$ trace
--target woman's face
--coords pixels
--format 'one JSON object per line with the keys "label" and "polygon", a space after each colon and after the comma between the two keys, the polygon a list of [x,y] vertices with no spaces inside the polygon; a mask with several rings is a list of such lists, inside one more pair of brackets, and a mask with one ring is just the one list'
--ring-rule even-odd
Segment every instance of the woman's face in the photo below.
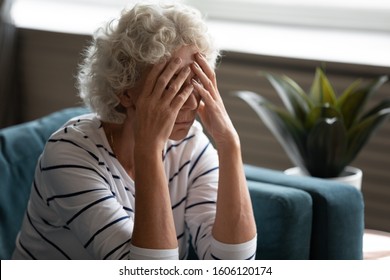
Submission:
{"label": "woman's face", "polygon": [[[201,99],[199,93],[194,89],[192,93],[189,97],[180,110],[176,119],[171,133],[168,139],[175,140],[180,140],[186,137],[188,132],[195,120],[197,112]],[[195,60],[195,56],[198,52],[197,48],[193,46],[183,46],[178,49],[173,53],[171,58],[172,60],[178,57],[180,57],[182,61],[181,65],[174,76],[173,76],[171,81],[173,81],[177,76],[183,68],[191,66]],[[138,99],[137,95],[142,91],[142,87],[148,74],[148,70],[147,68],[136,85],[133,89],[131,95]],[[197,79],[191,69],[191,72],[187,78],[179,92],[185,88],[188,84],[192,84],[191,83],[192,78]],[[134,100],[134,104],[136,104],[136,100]]]}
{"label": "woman's face", "polygon": [[[171,134],[169,138],[173,140],[180,140],[185,138],[196,117],[197,112],[201,99],[200,95],[194,90],[188,99],[184,104],[180,110],[177,117]],[[193,63],[195,59],[195,54],[199,51],[193,46],[183,46],[173,53],[172,58],[180,57],[182,60],[182,68],[189,66]],[[183,87],[191,83],[191,79],[197,77],[194,77],[194,73],[191,72],[185,83]]]}

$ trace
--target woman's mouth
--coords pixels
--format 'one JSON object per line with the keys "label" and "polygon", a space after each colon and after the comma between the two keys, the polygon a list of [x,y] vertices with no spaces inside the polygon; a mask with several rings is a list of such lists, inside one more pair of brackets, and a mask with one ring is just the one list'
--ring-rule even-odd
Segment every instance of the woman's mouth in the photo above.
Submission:
{"label": "woman's mouth", "polygon": [[181,125],[185,126],[190,125],[193,123],[193,120],[177,120],[176,122],[175,120],[175,125]]}

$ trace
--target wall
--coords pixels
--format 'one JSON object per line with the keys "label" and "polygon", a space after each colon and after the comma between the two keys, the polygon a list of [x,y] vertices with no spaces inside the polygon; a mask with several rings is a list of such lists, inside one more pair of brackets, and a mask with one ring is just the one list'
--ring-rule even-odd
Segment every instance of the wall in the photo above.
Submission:
{"label": "wall", "polygon": [[[265,70],[288,75],[295,79],[306,89],[310,86],[315,67],[320,65],[318,62],[235,53],[225,53],[217,72],[220,92],[222,93],[227,109],[241,137],[244,162],[252,164],[282,170],[290,167],[291,163],[280,146],[271,134],[243,102],[231,96],[230,92],[237,90],[248,90],[257,91],[271,100],[278,102],[279,98],[265,79],[258,76],[259,71]],[[64,107],[75,106],[80,104],[75,85],[75,76],[81,52],[90,40],[89,36],[65,34],[23,29],[18,33],[20,66],[19,70],[20,80],[23,96],[20,113],[25,121],[33,119]],[[364,172],[362,189],[365,201],[366,208],[365,212],[367,228],[390,231],[390,174],[389,170],[390,162],[389,154],[390,148],[390,121],[377,132],[352,165],[362,168]],[[358,77],[369,78],[382,74],[390,75],[390,68],[384,68],[332,63],[327,63],[328,75],[338,91],[343,89]],[[390,94],[390,83],[387,83],[378,93],[375,99],[381,99]]]}
{"label": "wall", "polygon": [[24,121],[33,119],[62,108],[74,106],[79,106],[81,101],[77,95],[76,80],[77,68],[81,58],[81,53],[90,40],[90,36],[77,35],[25,29],[20,29],[18,33],[19,57],[19,61],[18,74],[20,78],[20,87],[22,94],[22,100],[20,100],[20,113]]}
{"label": "wall", "polygon": [[9,12],[12,0],[8,0],[4,1],[0,1],[0,128],[9,125],[18,121],[16,110],[16,105],[18,98],[18,91],[16,83],[14,79],[16,69],[15,65],[16,53],[16,29],[12,22]]}

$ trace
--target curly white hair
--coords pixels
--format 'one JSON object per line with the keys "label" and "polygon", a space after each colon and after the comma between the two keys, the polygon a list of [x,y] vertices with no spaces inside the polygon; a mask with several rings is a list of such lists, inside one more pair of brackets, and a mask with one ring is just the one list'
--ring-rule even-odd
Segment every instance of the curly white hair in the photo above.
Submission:
{"label": "curly white hair", "polygon": [[219,53],[208,31],[206,24],[199,11],[181,4],[160,5],[152,4],[136,4],[132,9],[123,11],[119,19],[112,21],[95,32],[91,45],[86,49],[83,62],[80,64],[77,78],[79,93],[85,104],[104,121],[116,123],[123,123],[125,116],[119,105],[119,96],[135,85],[145,67],[159,62],[170,57],[172,53],[180,47],[186,45],[194,45],[206,58],[213,68],[218,57]]}

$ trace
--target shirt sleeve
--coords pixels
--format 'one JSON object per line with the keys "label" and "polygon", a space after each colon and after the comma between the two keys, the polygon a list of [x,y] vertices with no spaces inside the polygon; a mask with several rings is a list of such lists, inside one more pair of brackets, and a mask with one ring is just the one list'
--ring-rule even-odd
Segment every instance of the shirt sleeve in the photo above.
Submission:
{"label": "shirt sleeve", "polygon": [[179,258],[178,248],[174,249],[147,249],[138,247],[131,244],[130,247],[130,252],[129,259],[132,260],[178,260]]}
{"label": "shirt sleeve", "polygon": [[76,239],[73,243],[80,243],[80,250],[86,250],[90,256],[96,259],[121,259],[128,258],[133,227],[133,219],[116,198],[116,194],[111,188],[114,180],[107,170],[106,166],[98,160],[96,148],[92,145],[86,145],[87,141],[81,142],[74,138],[63,140],[63,138],[57,138],[50,142],[40,164],[41,179],[38,183],[44,188],[41,192],[42,197],[47,201],[47,206],[57,214],[55,227],[65,228],[71,231]]}
{"label": "shirt sleeve", "polygon": [[256,255],[257,241],[257,234],[253,239],[248,241],[244,243],[236,244],[227,244],[220,242],[215,239],[212,239],[211,246],[211,255],[212,259],[216,259],[218,260],[222,259],[227,260],[254,260]]}
{"label": "shirt sleeve", "polygon": [[215,218],[218,186],[219,174],[219,165],[217,152],[206,136],[199,138],[198,151],[194,156],[196,164],[192,169],[189,180],[190,185],[188,190],[188,194],[186,208],[186,223],[190,231],[192,245],[199,259],[254,259],[257,246],[257,236],[247,242],[240,244],[225,244],[215,240],[212,234],[212,230]]}

